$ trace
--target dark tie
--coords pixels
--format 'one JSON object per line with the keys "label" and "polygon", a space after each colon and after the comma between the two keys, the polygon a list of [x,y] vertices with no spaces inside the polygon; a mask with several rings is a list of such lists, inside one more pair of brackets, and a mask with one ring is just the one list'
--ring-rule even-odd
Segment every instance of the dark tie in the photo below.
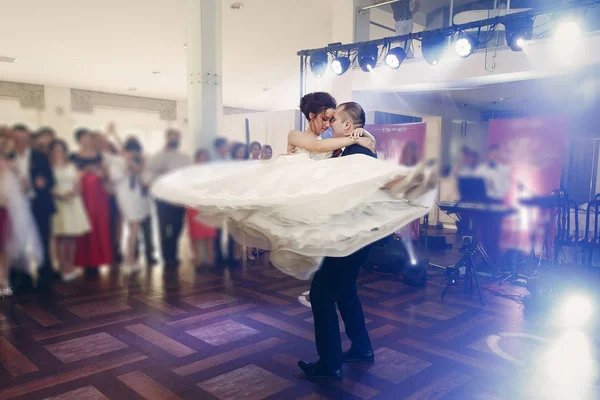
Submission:
{"label": "dark tie", "polygon": [[343,151],[342,149],[338,149],[334,151],[332,155],[332,159],[333,158],[339,157],[342,153]]}

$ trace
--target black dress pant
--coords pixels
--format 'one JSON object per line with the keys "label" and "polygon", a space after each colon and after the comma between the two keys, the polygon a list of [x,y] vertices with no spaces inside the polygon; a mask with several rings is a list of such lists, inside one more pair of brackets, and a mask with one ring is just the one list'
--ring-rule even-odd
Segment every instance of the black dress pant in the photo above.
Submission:
{"label": "black dress pant", "polygon": [[53,271],[50,253],[51,222],[52,215],[46,212],[38,212],[34,211],[33,214],[37,227],[43,249],[43,259],[42,259],[38,269],[41,276],[49,273],[51,278]]}
{"label": "black dress pant", "polygon": [[[140,222],[140,230],[144,243],[144,247],[146,263],[149,267],[150,266],[155,263],[155,259],[154,254],[155,250],[154,245],[152,227],[152,220],[151,216],[149,216]],[[135,259],[138,259],[139,255],[139,235],[136,239],[135,254]]]}
{"label": "black dress pant", "polygon": [[331,369],[339,369],[342,365],[342,347],[338,319],[336,312],[336,303],[346,328],[346,333],[352,343],[352,350],[362,354],[372,350],[370,339],[366,329],[364,316],[361,303],[358,295],[356,283],[361,266],[370,252],[370,245],[349,256],[341,258],[325,258],[322,267],[315,273],[310,290],[310,299],[314,320],[317,351],[322,362],[326,363]]}
{"label": "black dress pant", "polygon": [[141,227],[144,243],[144,247],[147,264],[153,263],[155,259],[154,254],[155,249],[154,248],[154,244],[152,230],[152,218],[149,216],[141,222]]}
{"label": "black dress pant", "polygon": [[112,245],[114,260],[115,264],[120,264],[123,258],[121,248],[121,236],[118,234],[123,222],[120,219],[120,212],[115,194],[109,197],[110,226]]}
{"label": "black dress pant", "polygon": [[159,234],[161,245],[162,256],[166,266],[176,266],[179,262],[177,253],[179,240],[184,224],[185,208],[160,201],[157,201],[157,210],[159,226]]}

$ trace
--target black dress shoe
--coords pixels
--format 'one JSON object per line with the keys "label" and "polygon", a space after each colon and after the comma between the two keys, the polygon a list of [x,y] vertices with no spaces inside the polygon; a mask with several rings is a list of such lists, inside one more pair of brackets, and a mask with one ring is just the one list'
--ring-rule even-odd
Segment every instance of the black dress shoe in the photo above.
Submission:
{"label": "black dress shoe", "polygon": [[298,361],[298,365],[309,379],[330,379],[341,380],[343,377],[343,369],[331,369],[325,366],[324,363],[317,362],[311,363],[312,362],[307,362],[300,360],[302,361]]}
{"label": "black dress shoe", "polygon": [[372,350],[370,350],[367,352],[356,352],[351,349],[343,354],[343,362],[348,363],[362,363],[369,364],[374,362],[374,354]]}

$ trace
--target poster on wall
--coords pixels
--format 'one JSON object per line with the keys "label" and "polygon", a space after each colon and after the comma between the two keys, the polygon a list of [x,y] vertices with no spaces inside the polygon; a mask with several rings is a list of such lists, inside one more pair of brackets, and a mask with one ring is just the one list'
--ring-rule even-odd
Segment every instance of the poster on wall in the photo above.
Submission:
{"label": "poster on wall", "polygon": [[376,146],[377,148],[378,158],[386,160],[395,160],[400,163],[404,152],[408,152],[410,148],[416,150],[416,162],[421,161],[424,156],[426,128],[426,123],[413,123],[409,124],[366,125],[365,129],[375,137],[377,142]]}
{"label": "poster on wall", "polygon": [[[537,253],[540,251],[544,241],[544,225],[552,215],[537,209],[520,205],[520,199],[548,195],[559,188],[563,165],[567,127],[566,119],[559,117],[531,117],[518,119],[498,119],[489,121],[489,146],[499,145],[502,161],[511,168],[511,183],[507,203],[518,211],[514,216],[505,219],[502,232],[501,249],[516,248],[525,251],[531,250],[532,240]],[[548,246],[552,246],[555,224],[551,223],[551,229],[547,236]]]}
{"label": "poster on wall", "polygon": [[[379,159],[386,160],[393,160],[400,164],[413,165],[423,160],[425,149],[426,123],[413,123],[409,124],[366,125],[365,129],[373,135],[376,139],[376,150]],[[417,220],[412,224],[411,235],[413,240],[418,240],[419,236],[419,221]]]}

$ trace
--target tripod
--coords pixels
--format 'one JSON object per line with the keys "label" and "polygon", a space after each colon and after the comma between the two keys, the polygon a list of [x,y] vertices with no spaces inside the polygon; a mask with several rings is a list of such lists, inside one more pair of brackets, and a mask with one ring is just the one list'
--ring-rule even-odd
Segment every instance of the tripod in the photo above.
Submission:
{"label": "tripod", "polygon": [[443,300],[451,286],[457,286],[457,281],[461,275],[460,268],[465,267],[464,276],[464,289],[465,293],[474,293],[474,288],[473,281],[474,281],[482,305],[485,305],[485,300],[480,286],[478,281],[477,272],[473,259],[474,254],[478,253],[479,251],[486,261],[492,265],[483,248],[479,245],[465,238],[461,251],[465,254],[461,258],[455,265],[451,273],[448,274],[448,282],[441,295],[441,299]]}

